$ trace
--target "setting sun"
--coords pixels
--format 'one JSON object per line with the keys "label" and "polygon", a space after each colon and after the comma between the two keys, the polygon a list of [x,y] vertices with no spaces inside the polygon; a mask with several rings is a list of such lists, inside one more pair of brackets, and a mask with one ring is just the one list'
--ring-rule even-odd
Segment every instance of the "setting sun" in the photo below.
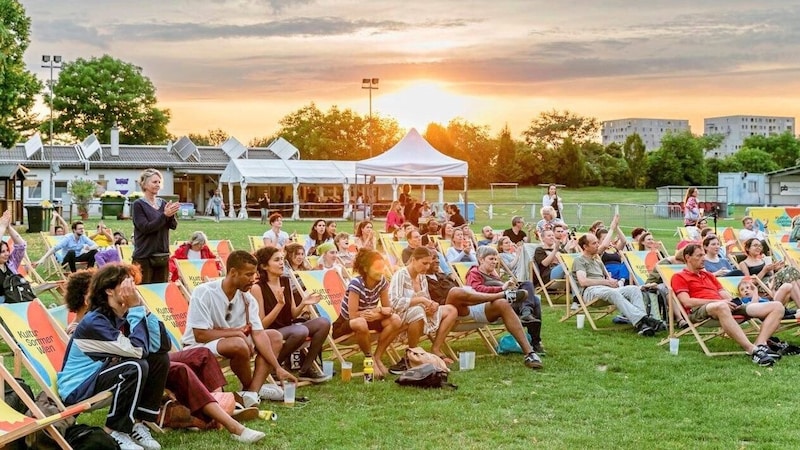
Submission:
{"label": "setting sun", "polygon": [[409,128],[414,127],[422,133],[430,122],[446,124],[453,118],[466,116],[470,109],[474,108],[476,100],[468,96],[459,95],[448,90],[445,84],[430,80],[416,80],[397,90],[374,99],[375,110],[386,116],[395,117],[401,126]]}

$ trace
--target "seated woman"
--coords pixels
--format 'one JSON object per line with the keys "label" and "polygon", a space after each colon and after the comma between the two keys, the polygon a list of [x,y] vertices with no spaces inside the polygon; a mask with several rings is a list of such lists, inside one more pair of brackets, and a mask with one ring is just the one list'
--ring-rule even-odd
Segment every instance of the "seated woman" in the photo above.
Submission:
{"label": "seated woman", "polygon": [[546,230],[541,234],[542,245],[538,246],[534,253],[534,261],[537,265],[543,283],[547,284],[551,279],[564,279],[565,275],[564,271],[558,260],[557,256],[560,251],[560,246],[557,244],[553,230]]}
{"label": "seated woman", "polygon": [[317,247],[317,253],[319,256],[319,261],[317,267],[314,269],[321,270],[326,270],[333,269],[339,272],[342,277],[346,280],[350,278],[343,265],[338,258],[338,251],[333,242],[327,242]]}
{"label": "seated woman", "polygon": [[340,261],[348,268],[352,268],[354,257],[354,253],[350,251],[349,235],[343,232],[337,234],[334,238],[334,242],[336,246],[337,250],[337,255]]}
{"label": "seated woman", "polygon": [[376,250],[376,237],[374,231],[372,222],[366,220],[360,222],[357,226],[354,239],[356,247],[360,249],[364,248],[372,250]]}
{"label": "seated woman", "polygon": [[545,230],[548,229],[552,230],[555,224],[564,224],[563,220],[559,219],[556,214],[555,209],[551,206],[545,206],[540,209],[540,213],[542,218],[541,220],[537,222],[536,227],[537,236],[541,237],[541,233]]}
{"label": "seated woman", "polygon": [[[421,336],[436,333],[436,337],[431,348],[431,352],[442,358],[448,364],[453,362],[444,355],[442,348],[447,335],[457,320],[457,312],[455,307],[451,305],[442,305],[430,297],[426,275],[432,262],[432,252],[426,248],[421,246],[414,249],[407,265],[398,270],[392,277],[389,289],[389,297],[393,312],[401,318],[401,326],[407,329],[407,343],[409,348],[418,347]],[[390,368],[390,373],[399,374],[408,369],[407,363],[404,359]]]}
{"label": "seated woman", "polygon": [[523,245],[518,246],[514,245],[509,237],[503,235],[498,242],[496,248],[500,258],[503,262],[512,272],[516,271],[520,258],[524,251]]}
{"label": "seated woman", "polygon": [[332,335],[335,339],[350,333],[354,333],[360,349],[366,358],[372,356],[370,330],[377,331],[379,336],[374,355],[374,376],[379,379],[384,377],[388,372],[382,361],[382,357],[389,345],[396,337],[400,330],[401,320],[399,316],[393,313],[388,294],[388,283],[384,277],[385,261],[380,253],[367,249],[362,249],[357,253],[354,263],[354,268],[358,276],[352,279],[348,287],[345,301],[341,303],[340,317],[333,323]]}
{"label": "seated woman", "polygon": [[454,230],[452,241],[451,239],[452,245],[447,251],[446,255],[445,255],[447,262],[451,263],[458,262],[478,262],[475,256],[474,247],[470,239],[465,238],[463,230],[459,228]]}
{"label": "seated woman", "polygon": [[785,267],[784,261],[773,262],[770,256],[764,256],[762,242],[757,238],[751,238],[744,242],[744,247],[746,258],[739,263],[739,267],[743,274],[757,277],[774,291],[779,291],[785,283],[791,286],[791,297],[795,299],[800,299],[800,281],[798,281],[797,270],[791,267]]}
{"label": "seated woman", "polygon": [[450,205],[451,214],[448,221],[453,223],[453,227],[460,227],[466,225],[467,222],[461,214],[459,207],[456,205]]}
{"label": "seated woman", "polygon": [[88,293],[89,311],[77,325],[67,347],[63,368],[57,375],[58,392],[65,404],[72,405],[104,391],[112,391],[112,406],[106,419],[105,430],[124,448],[161,449],[160,445],[152,437],[144,421],[155,422],[165,387],[169,365],[169,338],[162,323],[142,305],[136,291],[130,265],[108,264],[94,275]]}
{"label": "seated woman", "polygon": [[711,234],[704,239],[702,244],[705,251],[704,262],[704,269],[718,277],[733,276],[743,276],[743,271],[734,268],[729,260],[720,256],[719,253],[721,245],[717,236]]}
{"label": "seated woman", "polygon": [[[200,231],[193,232],[188,241],[178,247],[170,258],[169,261],[170,281],[174,282],[179,279],[178,267],[174,260],[183,259],[217,259],[217,257],[210,249],[207,244],[208,240],[204,232]],[[221,271],[222,267],[221,262],[217,260],[217,269]]]}
{"label": "seated woman", "polygon": [[638,236],[637,243],[637,247],[639,251],[656,251],[662,259],[668,256],[662,250],[663,246],[661,242],[655,240],[652,233],[645,231]]}
{"label": "seated woman", "polygon": [[285,363],[293,353],[303,345],[308,337],[312,338],[305,359],[300,369],[298,379],[302,381],[308,381],[316,384],[328,381],[331,377],[323,373],[315,364],[330,330],[331,325],[328,319],[321,317],[306,319],[301,317],[306,307],[318,303],[321,299],[320,294],[314,293],[304,296],[299,303],[294,300],[290,279],[283,275],[284,263],[283,253],[275,247],[263,247],[254,254],[257,260],[258,282],[250,288],[250,292],[258,302],[260,318],[264,329],[274,329],[280,332],[284,341],[277,358],[279,363]]}
{"label": "seated woman", "polygon": [[[25,257],[27,245],[26,241],[22,237],[16,230],[11,223],[11,210],[7,208],[0,218],[0,289],[2,287],[6,277],[19,274],[19,267]],[[4,291],[0,290],[0,304],[5,303]],[[6,232],[8,231],[9,243],[2,239]],[[13,244],[13,250],[10,249],[10,244]]]}
{"label": "seated woman", "polygon": [[303,245],[298,243],[291,243],[284,248],[285,256],[285,270],[284,274],[288,276],[289,272],[289,269],[296,271],[312,270],[313,269],[310,265],[305,255],[305,251]]}
{"label": "seated woman", "polygon": [[453,223],[448,221],[448,222],[443,223],[445,224],[441,227],[441,238],[452,241],[455,229]]}
{"label": "seated woman", "polygon": [[[619,216],[615,215],[610,225],[609,229],[601,228],[594,233],[600,243],[598,252],[601,256],[601,259],[612,278],[623,281],[627,285],[630,280],[630,275],[628,269],[622,261],[621,251],[625,250],[626,239],[619,227]],[[611,240],[616,233],[616,239]]]}
{"label": "seated woman", "polygon": [[332,220],[326,220],[326,240],[334,240],[336,235],[337,235],[337,222]]}
{"label": "seated woman", "polygon": [[513,277],[504,283],[497,270],[498,254],[494,248],[487,246],[477,249],[478,265],[471,267],[467,274],[466,281],[475,291],[485,293],[495,293],[506,292],[506,296],[523,325],[527,329],[530,336],[530,343],[536,353],[545,353],[541,340],[541,301],[536,295],[532,284],[528,281],[517,284]]}
{"label": "seated woman", "polygon": [[317,219],[312,226],[308,236],[305,241],[304,248],[306,255],[312,255],[316,254],[316,248],[323,243],[330,240],[327,235],[327,228],[326,221],[321,219]]}

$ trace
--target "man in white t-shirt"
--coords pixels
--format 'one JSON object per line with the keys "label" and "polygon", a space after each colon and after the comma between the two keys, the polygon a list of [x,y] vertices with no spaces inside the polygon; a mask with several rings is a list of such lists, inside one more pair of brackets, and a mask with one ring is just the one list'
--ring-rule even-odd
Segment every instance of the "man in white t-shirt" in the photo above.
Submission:
{"label": "man in white t-shirt", "polygon": [[282,215],[276,212],[269,216],[269,222],[271,226],[271,229],[265,232],[262,237],[264,246],[269,247],[276,247],[282,250],[287,245],[290,240],[294,240],[286,232],[281,230],[282,226]]}
{"label": "man in white t-shirt", "polygon": [[[216,355],[230,359],[230,367],[241,383],[243,391],[239,393],[247,407],[257,404],[260,397],[273,399],[275,389],[270,385],[263,384],[272,367],[280,380],[289,379],[296,382],[296,378],[281,367],[275,356],[282,346],[282,335],[276,330],[264,330],[259,315],[258,304],[249,291],[256,280],[257,259],[247,251],[233,251],[227,259],[227,274],[225,278],[202,284],[193,290],[187,316],[186,329],[182,341],[185,347],[204,346]],[[255,354],[255,370],[251,372],[250,361]]]}

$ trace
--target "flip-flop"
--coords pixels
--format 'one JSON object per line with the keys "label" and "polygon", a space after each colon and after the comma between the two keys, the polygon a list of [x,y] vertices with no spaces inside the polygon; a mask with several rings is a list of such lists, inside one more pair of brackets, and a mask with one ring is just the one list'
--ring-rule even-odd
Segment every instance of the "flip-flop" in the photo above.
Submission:
{"label": "flip-flop", "polygon": [[259,418],[259,409],[256,407],[243,408],[240,404],[237,404],[236,407],[231,415],[232,418],[239,422],[248,421],[253,420]]}

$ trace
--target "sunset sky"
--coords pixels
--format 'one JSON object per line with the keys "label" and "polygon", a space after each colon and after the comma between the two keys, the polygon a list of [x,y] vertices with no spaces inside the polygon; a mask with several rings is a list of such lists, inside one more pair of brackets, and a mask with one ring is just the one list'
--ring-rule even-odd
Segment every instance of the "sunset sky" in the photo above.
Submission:
{"label": "sunset sky", "polygon": [[40,65],[41,54],[60,54],[66,61],[107,54],[142,67],[157,89],[160,105],[173,111],[169,130],[177,136],[219,127],[245,142],[275,132],[281,117],[313,101],[323,110],[335,105],[368,114],[368,92],[361,89],[361,78],[380,77],[380,88],[373,92],[373,112],[396,118],[402,126],[424,128],[430,120],[445,123],[457,115],[477,124],[489,125],[494,135],[506,122],[516,138],[541,110],[564,109],[603,120],[632,117],[689,119],[693,132],[702,133],[704,117],[740,114],[799,116],[800,94],[800,4],[785,1],[619,0],[527,1],[407,0],[403,1],[261,0],[82,0],[70,1],[22,0],[32,23],[32,36],[26,59],[30,69],[44,80],[50,73]]}

